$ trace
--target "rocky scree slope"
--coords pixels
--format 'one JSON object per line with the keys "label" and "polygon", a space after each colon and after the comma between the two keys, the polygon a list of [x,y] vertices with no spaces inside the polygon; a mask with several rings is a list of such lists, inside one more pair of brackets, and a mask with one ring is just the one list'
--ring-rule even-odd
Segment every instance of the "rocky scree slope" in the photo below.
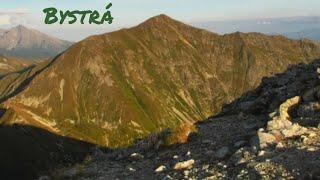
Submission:
{"label": "rocky scree slope", "polygon": [[[6,109],[15,114],[1,121],[12,124],[18,120],[23,123],[43,128],[59,135],[66,136],[108,147],[116,147],[129,145],[137,139],[168,128],[180,130],[187,126],[219,112],[223,104],[231,102],[245,92],[258,86],[262,78],[285,70],[289,64],[304,62],[320,57],[320,46],[312,41],[303,40],[297,41],[280,36],[268,36],[256,33],[235,33],[222,36],[184,24],[164,15],[160,15],[132,28],[90,37],[74,45],[58,57],[44,70],[32,79],[27,87],[16,96],[4,102]],[[191,128],[177,136],[179,141],[191,132]]]}
{"label": "rocky scree slope", "polygon": [[57,55],[67,49],[72,43],[67,41],[61,40],[47,35],[36,30],[25,27],[26,26],[19,25],[3,32],[2,34],[0,31],[0,54],[8,56],[20,57],[24,58],[35,59],[41,59],[46,58],[53,57]]}
{"label": "rocky scree slope", "polygon": [[308,64],[292,65],[283,73],[263,79],[261,84],[255,89],[246,93],[238,99],[224,107],[224,111],[218,116],[212,117],[205,121],[197,123],[198,132],[190,135],[187,143],[168,147],[155,145],[161,143],[166,134],[151,136],[147,139],[138,142],[129,148],[121,149],[94,149],[92,154],[83,163],[67,168],[58,169],[52,173],[53,178],[70,179],[68,178],[85,179],[158,179],[260,179],[316,179],[320,178],[319,170],[320,166],[320,78],[320,59]]}

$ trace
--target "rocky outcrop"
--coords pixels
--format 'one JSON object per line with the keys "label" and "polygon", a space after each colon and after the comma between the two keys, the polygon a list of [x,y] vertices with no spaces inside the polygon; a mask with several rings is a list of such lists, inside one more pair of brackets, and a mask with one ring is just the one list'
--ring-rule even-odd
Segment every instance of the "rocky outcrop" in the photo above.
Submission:
{"label": "rocky outcrop", "polygon": [[286,100],[287,101],[282,104],[281,104],[277,113],[279,114],[271,119],[268,123],[267,128],[266,126],[266,131],[259,131],[258,134],[259,139],[260,143],[260,147],[264,147],[268,145],[266,144],[272,143],[276,143],[274,142],[280,141],[285,138],[290,138],[303,135],[307,130],[306,128],[302,127],[296,123],[292,123],[292,119],[290,115],[289,116],[289,111],[295,106],[297,106],[300,101],[300,97],[296,95],[296,97]]}

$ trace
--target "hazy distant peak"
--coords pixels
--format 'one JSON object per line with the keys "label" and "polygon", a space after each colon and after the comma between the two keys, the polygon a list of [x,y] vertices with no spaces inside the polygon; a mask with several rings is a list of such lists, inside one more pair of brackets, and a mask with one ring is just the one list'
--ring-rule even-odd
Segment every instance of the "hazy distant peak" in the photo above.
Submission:
{"label": "hazy distant peak", "polygon": [[69,47],[73,43],[66,41],[62,40],[48,35],[34,29],[26,27],[22,25],[17,26],[12,28],[6,31],[4,31],[0,37],[0,53],[6,55],[27,58],[35,58],[37,59],[42,58],[46,58],[55,56]]}

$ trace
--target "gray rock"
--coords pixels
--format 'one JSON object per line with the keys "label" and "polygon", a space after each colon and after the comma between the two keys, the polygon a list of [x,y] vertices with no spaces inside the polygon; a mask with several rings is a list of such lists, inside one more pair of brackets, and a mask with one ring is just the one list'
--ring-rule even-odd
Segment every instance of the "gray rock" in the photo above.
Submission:
{"label": "gray rock", "polygon": [[37,179],[40,180],[50,180],[52,179],[48,176],[41,176]]}
{"label": "gray rock", "polygon": [[320,86],[316,86],[318,87],[315,87],[305,92],[302,96],[303,101],[305,102],[309,102],[316,101],[316,97],[319,93],[320,89]]}
{"label": "gray rock", "polygon": [[246,161],[243,154],[244,149],[242,148],[241,148],[235,152],[230,158],[229,160],[229,164],[231,164],[236,165],[236,166],[241,164],[246,163]]}
{"label": "gray rock", "polygon": [[242,140],[237,142],[234,144],[235,149],[236,148],[239,148],[245,145],[246,143],[246,141]]}
{"label": "gray rock", "polygon": [[305,104],[299,106],[297,110],[297,114],[298,116],[307,117],[312,117],[317,113],[319,113],[320,104],[318,102],[314,103],[316,102],[313,102]]}
{"label": "gray rock", "polygon": [[243,126],[245,129],[245,130],[250,131],[255,130],[258,126],[257,122],[255,121],[248,121],[244,123]]}
{"label": "gray rock", "polygon": [[226,147],[223,147],[217,150],[215,154],[216,157],[221,159],[227,156],[229,152],[229,148],[225,146]]}

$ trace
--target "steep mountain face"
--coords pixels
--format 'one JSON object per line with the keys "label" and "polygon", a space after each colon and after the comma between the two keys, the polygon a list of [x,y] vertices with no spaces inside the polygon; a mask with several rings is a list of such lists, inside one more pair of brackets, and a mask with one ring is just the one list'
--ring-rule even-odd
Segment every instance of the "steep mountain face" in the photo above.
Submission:
{"label": "steep mountain face", "polygon": [[63,51],[68,48],[71,44],[70,42],[61,40],[53,37],[51,37],[38,31],[33,29],[29,29],[21,25],[20,25],[1,33],[0,31],[0,54],[11,56],[27,58],[35,58],[39,59],[42,58],[46,58],[55,56]]}
{"label": "steep mountain face", "polygon": [[211,115],[219,112],[223,104],[228,103],[238,97],[243,93],[256,87],[264,76],[269,76],[282,71],[290,64],[301,62],[307,62],[320,56],[320,46],[308,40],[295,41],[279,36],[268,36],[256,33],[236,33],[222,36],[183,24],[164,15],[160,15],[149,20],[136,27],[97,36],[90,37],[74,45],[58,57],[46,68],[30,82],[24,91],[5,102],[5,107],[15,114],[1,121],[8,125],[16,121],[43,128],[60,135],[67,136],[109,147],[116,147],[130,144],[136,139],[167,128],[175,128],[186,123],[192,123],[202,120]]}
{"label": "steep mountain face", "polygon": [[4,74],[16,71],[24,68],[28,66],[29,66],[35,62],[29,61],[31,60],[26,60],[17,58],[7,57],[0,55],[0,76]]}

